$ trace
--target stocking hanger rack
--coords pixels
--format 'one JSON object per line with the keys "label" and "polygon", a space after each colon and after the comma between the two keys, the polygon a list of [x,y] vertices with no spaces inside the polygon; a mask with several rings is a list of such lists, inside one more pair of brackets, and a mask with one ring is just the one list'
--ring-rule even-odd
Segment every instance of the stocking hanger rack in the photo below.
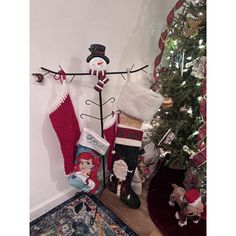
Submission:
{"label": "stocking hanger rack", "polygon": [[[42,83],[45,78],[43,77],[46,75],[50,73],[55,75],[59,75],[61,73],[45,68],[46,67],[41,67],[42,71],[43,70],[47,72],[43,74],[41,73],[32,73],[32,75],[37,77],[37,81],[36,82]],[[78,72],[74,73],[65,73],[65,75],[72,76],[70,83],[72,82],[75,77],[76,76],[80,76],[80,75],[84,76],[91,75],[90,73],[86,72]],[[147,71],[143,70],[149,66],[147,65],[146,65],[142,67],[135,70],[132,70],[134,66],[134,64],[133,64],[129,72],[131,73],[135,73],[139,71],[142,71],[146,73],[147,73]],[[115,71],[111,72],[106,72],[106,74],[114,75],[115,74],[119,74],[124,78],[122,79],[126,80],[123,74],[127,74],[127,71]],[[60,65],[59,67],[62,69]]]}
{"label": "stocking hanger rack", "polygon": [[[109,98],[108,100],[103,103],[102,98],[102,91],[99,92],[99,103],[97,103],[89,99],[88,98],[85,102],[86,105],[91,105],[93,104],[99,107],[100,113],[100,117],[96,117],[84,113],[80,114],[80,116],[83,120],[85,116],[88,117],[98,120],[100,120],[101,133],[101,137],[104,138],[104,129],[103,131],[104,124],[104,120],[110,116],[114,115],[114,111],[108,115],[104,117],[103,114],[103,106],[109,102],[115,102],[115,98],[113,97]],[[57,72],[43,67],[40,68],[45,71],[47,72],[43,74],[41,73],[32,73],[32,75],[37,77],[37,81],[35,82],[41,83],[45,80],[45,75],[50,74],[48,73],[54,74],[54,79],[56,80],[60,80],[55,77],[56,75],[60,75],[60,72]],[[106,187],[105,165],[105,156],[101,155],[103,171],[103,186],[102,190],[99,195],[99,199],[103,192]],[[72,76],[70,83],[72,82],[76,75],[77,76],[85,76],[90,75],[91,77],[91,74],[86,72],[87,73],[76,72],[78,73],[65,73],[65,75],[70,76]],[[135,73],[141,71],[148,73],[144,69],[148,67],[148,65],[146,65],[142,67],[135,70],[132,70],[134,66],[134,64],[133,64],[129,72],[129,73]],[[125,81],[126,79],[123,74],[127,74],[128,72],[129,71],[116,71],[114,72],[107,72],[105,73],[109,75],[120,74],[123,78]],[[91,219],[90,223],[91,225],[94,223],[97,212],[97,208],[96,207],[95,216]],[[61,70],[62,70],[61,66],[59,66]],[[120,112],[119,110],[115,112]]]}
{"label": "stocking hanger rack", "polygon": [[[85,102],[86,105],[90,105],[93,104],[99,107],[100,111],[100,117],[96,117],[84,113],[80,114],[80,116],[83,120],[85,115],[86,116],[95,119],[100,120],[101,132],[101,137],[104,138],[104,134],[103,129],[104,125],[103,121],[110,116],[114,114],[114,112],[113,112],[108,115],[104,117],[103,114],[103,106],[109,102],[115,102],[115,98],[113,97],[109,98],[108,100],[103,103],[102,100],[102,92],[99,92],[99,103],[97,103],[91,100],[87,99]],[[60,74],[59,70],[58,72],[43,67],[40,68],[45,71],[47,72],[43,74],[41,73],[32,73],[32,75],[37,77],[37,81],[35,82],[42,83],[44,80],[46,75],[50,73],[56,75],[60,75]],[[85,73],[79,72],[75,72],[77,73],[65,73],[65,75],[73,77],[70,81],[70,84],[76,76],[85,76],[90,75],[91,77],[91,74],[87,72]],[[134,64],[133,64],[129,72],[129,73],[135,73],[141,71],[148,73],[144,69],[148,67],[148,65],[142,66],[142,67],[135,70],[132,70],[134,66]],[[126,79],[123,74],[127,74],[128,72],[126,71],[114,71],[112,72],[107,72],[105,73],[109,75],[120,74],[123,78],[125,81]],[[106,187],[105,178],[105,158],[106,157],[102,156],[103,168],[103,189],[107,188]],[[59,66],[61,70],[62,70],[62,66]],[[57,80],[55,77],[54,78]]]}

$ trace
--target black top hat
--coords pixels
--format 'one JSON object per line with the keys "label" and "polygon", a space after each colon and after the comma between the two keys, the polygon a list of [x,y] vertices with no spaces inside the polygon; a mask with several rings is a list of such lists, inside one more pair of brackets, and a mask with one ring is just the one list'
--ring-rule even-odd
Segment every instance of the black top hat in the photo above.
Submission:
{"label": "black top hat", "polygon": [[98,44],[91,44],[89,50],[91,53],[92,54],[88,56],[86,60],[88,63],[92,58],[96,57],[100,57],[104,59],[107,63],[108,65],[110,61],[108,57],[106,56],[105,55],[105,46]]}

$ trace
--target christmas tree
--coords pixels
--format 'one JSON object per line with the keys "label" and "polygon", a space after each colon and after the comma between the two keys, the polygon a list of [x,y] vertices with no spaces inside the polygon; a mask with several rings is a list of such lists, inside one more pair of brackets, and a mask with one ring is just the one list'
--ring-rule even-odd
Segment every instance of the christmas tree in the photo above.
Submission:
{"label": "christmas tree", "polygon": [[[163,49],[156,59],[155,64],[155,76],[156,80],[152,87],[153,90],[161,93],[164,97],[164,102],[161,108],[155,116],[152,122],[153,127],[152,139],[156,146],[169,155],[165,155],[166,164],[171,168],[186,169],[184,183],[185,189],[196,188],[201,192],[203,202],[206,202],[206,1],[202,0],[195,1],[179,1],[176,5],[179,9],[175,14],[171,20],[169,18],[167,31],[163,34],[159,43],[159,47]],[[163,42],[162,47],[160,42]]]}

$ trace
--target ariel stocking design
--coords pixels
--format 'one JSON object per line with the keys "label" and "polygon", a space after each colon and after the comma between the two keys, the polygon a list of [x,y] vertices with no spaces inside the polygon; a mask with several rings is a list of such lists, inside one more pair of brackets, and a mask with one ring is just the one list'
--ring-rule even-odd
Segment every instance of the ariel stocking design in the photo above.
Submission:
{"label": "ariel stocking design", "polygon": [[55,101],[52,105],[49,111],[49,117],[53,127],[57,135],[60,145],[64,160],[64,170],[66,175],[70,174],[73,169],[73,164],[76,151],[76,143],[80,136],[80,130],[79,125],[73,106],[68,90],[66,82],[66,77],[64,71],[60,70],[59,73],[60,79],[63,78],[62,83],[62,88]]}
{"label": "ariel stocking design", "polygon": [[104,155],[108,149],[109,145],[106,141],[93,131],[87,128],[84,128],[82,133],[78,142],[78,148],[75,159],[73,171],[69,177],[69,183],[73,186],[77,188],[81,191],[92,194],[96,193],[100,185],[97,176],[100,164],[100,155]]}
{"label": "ariel stocking design", "polygon": [[79,145],[74,164],[74,168],[73,171],[69,177],[69,183],[73,186],[79,189],[84,192],[94,194],[99,187],[99,182],[97,178],[97,173],[99,168],[100,162],[100,157],[98,153],[90,148],[85,147],[81,145]]}
{"label": "ariel stocking design", "polygon": [[125,204],[131,208],[139,208],[141,204],[139,199],[135,192],[131,189],[131,184],[138,161],[139,150],[141,146],[142,141],[143,131],[139,129],[118,124],[116,137],[115,142],[115,153],[113,156],[113,160],[114,160],[112,173],[110,177],[109,186],[110,190],[116,194]]}

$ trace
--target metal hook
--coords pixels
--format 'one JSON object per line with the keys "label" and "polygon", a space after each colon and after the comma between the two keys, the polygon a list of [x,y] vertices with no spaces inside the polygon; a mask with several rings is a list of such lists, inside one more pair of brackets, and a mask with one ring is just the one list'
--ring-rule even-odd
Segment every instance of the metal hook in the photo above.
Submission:
{"label": "metal hook", "polygon": [[31,75],[36,76],[37,76],[37,78],[36,82],[42,83],[44,79],[44,75],[40,73],[34,73]]}
{"label": "metal hook", "polygon": [[36,76],[37,76],[37,81],[36,82],[42,83],[44,79],[44,76],[50,73],[51,72],[46,72],[45,74],[39,73],[34,73],[31,75]]}
{"label": "metal hook", "polygon": [[121,114],[121,109],[120,111],[119,109],[114,112],[120,114]]}
{"label": "metal hook", "polygon": [[111,98],[107,100],[107,101],[102,104],[102,107],[104,105],[111,100],[114,100],[110,102],[115,102],[115,98],[113,97],[111,97]]}
{"label": "metal hook", "polygon": [[83,119],[85,118],[82,116],[86,116],[94,119],[101,120],[100,118],[89,115],[82,113],[84,114],[82,114],[79,116]]}
{"label": "metal hook", "polygon": [[143,69],[142,70],[143,72],[148,73],[148,72]]}
{"label": "metal hook", "polygon": [[[85,101],[86,105],[91,105],[91,103],[96,104],[94,105],[101,106],[97,103],[96,103],[93,101],[89,99],[88,99]],[[89,104],[89,102],[90,102],[90,103]]]}
{"label": "metal hook", "polygon": [[104,116],[103,120],[109,117],[110,116],[114,116],[114,112],[111,113],[105,117]]}
{"label": "metal hook", "polygon": [[73,75],[73,76],[69,83],[71,83],[75,77],[75,75]]}
{"label": "metal hook", "polygon": [[127,79],[123,76],[122,72],[120,75],[122,76],[125,81]]}
{"label": "metal hook", "polygon": [[130,71],[132,71],[132,70],[134,66],[134,63],[131,67]]}
{"label": "metal hook", "polygon": [[120,110],[116,110],[116,111],[111,113],[105,117],[104,116],[103,120],[109,117],[110,116],[112,116],[113,117],[115,113],[120,114],[121,114],[121,111]]}

